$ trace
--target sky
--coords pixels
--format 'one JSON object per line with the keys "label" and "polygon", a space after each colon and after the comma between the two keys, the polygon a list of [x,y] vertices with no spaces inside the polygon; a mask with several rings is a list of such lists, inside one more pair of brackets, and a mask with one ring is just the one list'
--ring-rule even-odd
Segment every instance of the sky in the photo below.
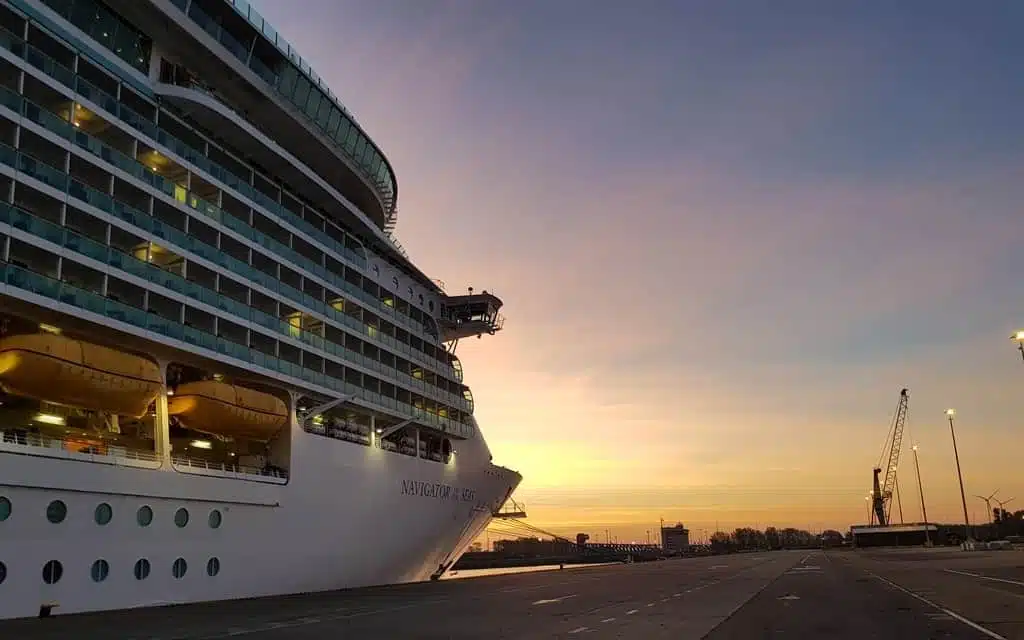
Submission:
{"label": "sky", "polygon": [[865,497],[903,386],[910,389],[910,416],[899,476],[905,520],[921,520],[910,442],[918,443],[923,490],[930,520],[961,521],[962,513],[946,407],[957,408],[956,434],[971,520],[986,517],[978,494],[1020,497],[1005,508],[1024,508],[1022,359],[1007,336],[1024,323],[1024,42],[1018,37],[1024,4],[1010,0],[975,3],[934,0],[840,2],[727,0],[302,0],[250,0],[331,87],[389,158],[399,182],[398,236],[423,271],[446,282],[449,292],[488,289],[504,299],[505,330],[458,346],[480,424],[496,460],[525,476],[516,494],[533,524],[551,531],[639,539],[660,520],[685,523],[695,534],[749,525],[844,529],[867,518]]}

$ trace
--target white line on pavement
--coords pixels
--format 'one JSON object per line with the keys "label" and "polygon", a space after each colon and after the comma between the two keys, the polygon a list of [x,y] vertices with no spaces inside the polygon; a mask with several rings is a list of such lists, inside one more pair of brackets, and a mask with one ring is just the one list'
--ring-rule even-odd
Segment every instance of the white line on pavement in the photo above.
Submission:
{"label": "white line on pavement", "polygon": [[871,576],[881,581],[950,616],[985,635],[995,640],[1008,640],[1007,638],[976,623],[918,594],[874,573],[866,572]]}
{"label": "white line on pavement", "polygon": [[1020,586],[1024,586],[1024,582],[978,574],[964,571],[949,569],[943,569],[947,572],[981,579],[998,582],[1012,584]]}

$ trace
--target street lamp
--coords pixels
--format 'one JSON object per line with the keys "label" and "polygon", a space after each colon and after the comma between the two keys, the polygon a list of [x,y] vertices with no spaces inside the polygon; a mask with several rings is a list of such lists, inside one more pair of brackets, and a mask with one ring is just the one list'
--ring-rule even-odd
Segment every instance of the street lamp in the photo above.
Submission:
{"label": "street lamp", "polygon": [[928,521],[923,493],[923,487],[920,473],[918,457],[918,445],[914,444],[912,447],[914,458],[915,469],[918,483],[922,512],[925,528],[926,542],[926,546],[931,546],[930,535],[928,527]]}
{"label": "street lamp", "polygon": [[1020,351],[1023,361],[1024,359],[1024,330],[1019,330],[1010,336],[1010,340],[1017,342],[1018,346],[1018,350]]}
{"label": "street lamp", "polygon": [[970,525],[968,515],[960,465],[955,437],[954,421],[955,409],[950,408],[945,411],[951,430],[951,434],[958,476],[960,491],[962,499],[963,512],[965,521],[965,543],[971,539],[970,532]]}

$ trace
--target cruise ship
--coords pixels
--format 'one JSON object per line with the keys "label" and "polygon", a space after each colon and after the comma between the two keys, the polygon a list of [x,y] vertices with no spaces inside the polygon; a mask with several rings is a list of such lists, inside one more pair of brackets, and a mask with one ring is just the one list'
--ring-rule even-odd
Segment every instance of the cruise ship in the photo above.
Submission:
{"label": "cruise ship", "polygon": [[309,592],[439,578],[483,530],[519,484],[520,474],[492,463],[454,347],[460,339],[493,334],[502,328],[501,300],[485,290],[454,295],[416,268],[394,236],[398,190],[394,171],[378,147],[297,51],[244,0],[0,0],[0,570],[0,619]]}

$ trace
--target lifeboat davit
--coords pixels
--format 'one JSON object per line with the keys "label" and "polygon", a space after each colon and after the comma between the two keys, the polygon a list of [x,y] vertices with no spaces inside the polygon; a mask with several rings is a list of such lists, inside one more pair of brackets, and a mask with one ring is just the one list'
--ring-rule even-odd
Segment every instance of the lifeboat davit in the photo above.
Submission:
{"label": "lifeboat davit", "polygon": [[0,340],[0,383],[7,393],[78,408],[135,417],[143,417],[163,386],[161,372],[157,364],[145,358],[55,334],[41,333],[8,336]]}
{"label": "lifeboat davit", "polygon": [[177,417],[188,428],[203,432],[227,436],[240,437],[266,441],[277,435],[288,421],[288,409],[284,402],[275,396],[239,386],[213,380],[206,380],[179,385],[169,400],[169,413]]}

